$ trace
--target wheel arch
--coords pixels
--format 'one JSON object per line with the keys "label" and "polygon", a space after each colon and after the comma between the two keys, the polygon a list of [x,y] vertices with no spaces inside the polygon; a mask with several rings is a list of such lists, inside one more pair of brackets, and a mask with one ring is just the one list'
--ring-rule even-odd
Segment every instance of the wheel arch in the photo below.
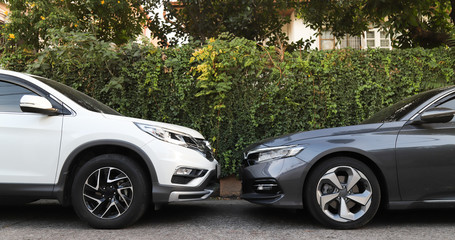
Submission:
{"label": "wheel arch", "polygon": [[62,205],[67,206],[71,205],[71,187],[75,174],[80,167],[94,157],[103,154],[115,153],[125,155],[132,158],[141,168],[148,170],[145,172],[150,182],[150,188],[153,182],[157,182],[157,175],[155,169],[151,160],[145,152],[135,145],[128,142],[116,140],[102,140],[86,143],[75,149],[66,159],[60,172],[57,184],[54,188],[54,195],[59,200]]}
{"label": "wheel arch", "polygon": [[[351,151],[342,151],[338,152],[334,152],[324,156],[315,161],[311,166],[308,171],[305,177],[302,192],[303,194],[308,181],[307,182],[308,177],[313,170],[319,165],[324,162],[332,158],[337,157],[349,157],[357,160],[363,163],[369,167],[373,172],[377,178],[380,186],[381,194],[381,200],[380,207],[385,207],[388,203],[388,185],[383,173],[378,166],[372,159],[368,157],[363,154]],[[302,203],[304,203],[304,197],[302,194]]]}

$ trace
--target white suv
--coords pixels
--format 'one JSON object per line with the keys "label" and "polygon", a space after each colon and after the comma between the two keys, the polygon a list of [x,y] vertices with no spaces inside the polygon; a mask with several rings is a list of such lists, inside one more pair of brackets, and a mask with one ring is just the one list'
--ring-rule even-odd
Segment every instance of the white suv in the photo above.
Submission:
{"label": "white suv", "polygon": [[151,203],[158,205],[171,202],[206,199],[213,191],[208,188],[213,179],[220,177],[218,163],[214,158],[209,144],[199,132],[182,126],[125,117],[95,100],[69,87],[54,81],[35,76],[4,70],[0,70],[0,201],[31,201],[39,199],[58,199],[62,205],[72,205],[79,217],[95,228],[120,228],[131,224],[140,218]]}

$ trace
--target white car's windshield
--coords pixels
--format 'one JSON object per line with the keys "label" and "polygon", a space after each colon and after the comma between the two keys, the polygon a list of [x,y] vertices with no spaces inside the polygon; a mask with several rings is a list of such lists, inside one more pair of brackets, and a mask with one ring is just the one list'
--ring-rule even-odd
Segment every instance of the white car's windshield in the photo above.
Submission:
{"label": "white car's windshield", "polygon": [[108,114],[115,115],[121,115],[121,114],[100,102],[90,97],[85,94],[65,85],[55,81],[41,77],[35,76],[31,76],[34,78],[48,85],[58,91],[78,104],[83,107],[91,111]]}

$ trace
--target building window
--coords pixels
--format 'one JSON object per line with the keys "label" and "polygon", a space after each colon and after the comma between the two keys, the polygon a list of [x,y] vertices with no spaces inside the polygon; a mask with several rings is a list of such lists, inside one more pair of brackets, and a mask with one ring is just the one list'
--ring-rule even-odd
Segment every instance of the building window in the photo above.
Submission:
{"label": "building window", "polygon": [[369,48],[380,48],[391,49],[391,41],[386,31],[379,31],[379,29],[370,29],[370,30],[366,32],[365,40],[366,42],[366,46]]}
{"label": "building window", "polygon": [[367,31],[366,35],[366,39],[367,47],[370,48],[374,48],[375,46],[375,31],[371,30],[369,31]]}
{"label": "building window", "polygon": [[390,44],[390,39],[388,37],[387,33],[384,31],[380,31],[380,47],[383,48],[389,48]]}
{"label": "building window", "polygon": [[361,49],[361,37],[357,36],[353,36],[347,35],[346,36],[342,38],[340,44],[340,48],[346,48]]}
{"label": "building window", "polygon": [[330,50],[335,48],[335,38],[331,32],[329,31],[322,31],[320,37],[320,49],[323,50]]}

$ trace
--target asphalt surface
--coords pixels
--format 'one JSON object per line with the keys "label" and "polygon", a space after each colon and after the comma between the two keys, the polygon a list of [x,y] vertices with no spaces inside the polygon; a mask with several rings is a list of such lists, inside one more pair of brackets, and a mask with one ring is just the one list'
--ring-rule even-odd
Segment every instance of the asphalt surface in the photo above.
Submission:
{"label": "asphalt surface", "polygon": [[158,211],[150,211],[138,222],[129,228],[120,230],[101,230],[91,229],[78,218],[71,208],[63,208],[54,201],[41,201],[23,206],[0,206],[0,239],[146,239],[313,239],[453,239],[455,234],[455,210],[423,210],[401,211],[382,211],[372,222],[362,229],[345,231],[326,229],[318,224],[303,210],[269,208],[252,204],[242,200],[208,200],[197,202],[188,202],[171,204]]}

